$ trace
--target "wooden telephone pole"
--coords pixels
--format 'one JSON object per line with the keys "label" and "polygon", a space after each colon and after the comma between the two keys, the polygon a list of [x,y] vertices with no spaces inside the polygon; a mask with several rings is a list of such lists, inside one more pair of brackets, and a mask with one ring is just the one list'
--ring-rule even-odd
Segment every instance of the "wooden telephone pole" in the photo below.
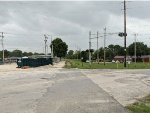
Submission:
{"label": "wooden telephone pole", "polygon": [[124,0],[124,53],[125,51],[124,55],[125,53],[124,58],[124,67],[126,67],[126,59],[127,55],[126,44],[126,35],[127,37],[126,28],[126,1]]}

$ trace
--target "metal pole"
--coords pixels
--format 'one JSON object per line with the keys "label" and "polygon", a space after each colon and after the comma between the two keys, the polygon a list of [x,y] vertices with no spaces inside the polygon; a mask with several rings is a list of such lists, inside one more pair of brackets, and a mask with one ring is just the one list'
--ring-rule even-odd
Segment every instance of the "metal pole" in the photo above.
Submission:
{"label": "metal pole", "polygon": [[45,57],[46,55],[46,36],[44,34],[45,38],[45,41],[44,39],[45,45]]}
{"label": "metal pole", "polygon": [[47,55],[47,39],[48,39],[46,35],[44,35],[45,39],[44,41],[45,43],[45,58]]}
{"label": "metal pole", "polygon": [[126,58],[127,54],[126,47],[126,33],[127,35],[126,30],[126,1],[124,0],[124,53],[125,51],[124,59],[125,57],[124,63],[124,67],[126,67]]}
{"label": "metal pole", "polygon": [[136,38],[137,34],[135,34],[135,39],[134,50],[135,62],[135,68],[136,66]]}
{"label": "metal pole", "polygon": [[81,59],[81,47],[79,50],[79,56],[80,54],[79,58]]}
{"label": "metal pole", "polygon": [[106,26],[104,29],[104,66],[106,64],[106,60],[105,62],[106,56],[106,49],[105,51],[106,47],[105,48],[106,44]]}
{"label": "metal pole", "polygon": [[48,56],[48,45],[46,45],[47,53]]}
{"label": "metal pole", "polygon": [[52,44],[51,51],[51,56],[53,59],[53,48],[52,39],[52,35],[51,38],[51,46]]}
{"label": "metal pole", "polygon": [[99,51],[98,40],[99,36],[98,35],[98,31],[97,34],[97,61],[99,65]]}
{"label": "metal pole", "polygon": [[53,43],[52,46],[52,59],[54,56],[53,47]]}
{"label": "metal pole", "polygon": [[4,62],[4,56],[5,58],[4,51],[4,45],[3,40],[4,36],[3,35],[3,31],[2,34],[2,43],[3,55],[3,64]]}
{"label": "metal pole", "polygon": [[91,51],[90,53],[91,47],[91,31],[89,31],[89,63],[91,66]]}
{"label": "metal pole", "polygon": [[78,50],[76,50],[77,58],[78,61]]}
{"label": "metal pole", "polygon": [[42,47],[43,51],[43,55],[45,51],[44,48],[46,47]]}
{"label": "metal pole", "polygon": [[77,52],[76,50],[77,54],[77,61],[78,59],[78,46],[76,44],[76,46]]}

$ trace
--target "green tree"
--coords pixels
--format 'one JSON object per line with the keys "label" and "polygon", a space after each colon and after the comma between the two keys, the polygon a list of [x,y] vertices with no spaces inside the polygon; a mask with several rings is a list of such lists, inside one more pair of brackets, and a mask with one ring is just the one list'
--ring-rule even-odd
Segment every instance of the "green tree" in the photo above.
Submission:
{"label": "green tree", "polygon": [[82,62],[86,62],[87,58],[88,59],[87,55],[87,51],[81,51],[81,56]]}
{"label": "green tree", "polygon": [[3,52],[1,51],[0,51],[0,56],[1,60],[3,56]]}
{"label": "green tree", "polygon": [[114,58],[114,54],[113,50],[112,50],[107,47],[105,49],[106,52],[104,53],[106,53],[105,58],[106,56],[106,60],[110,60],[110,61]]}
{"label": "green tree", "polygon": [[28,56],[28,53],[27,52],[23,52],[23,56]]}
{"label": "green tree", "polygon": [[52,45],[50,45],[51,49],[53,44],[53,52],[54,56],[61,57],[59,58],[64,57],[65,57],[67,53],[68,49],[68,45],[64,42],[61,40],[63,39],[57,38],[52,41]]}
{"label": "green tree", "polygon": [[34,54],[32,52],[28,52],[28,56],[32,56]]}
{"label": "green tree", "polygon": [[115,55],[120,55],[120,56],[124,55],[124,48],[119,45],[114,45],[114,55],[117,56]]}
{"label": "green tree", "polygon": [[[148,45],[146,45],[142,42],[136,42],[136,55],[139,56],[144,55],[148,55],[149,53],[149,48],[146,46]],[[135,49],[135,43],[133,43],[129,45],[128,50],[129,55],[133,56],[134,54],[134,49],[135,51],[134,47]]]}
{"label": "green tree", "polygon": [[31,52],[23,52],[23,56],[32,56],[34,54]]}
{"label": "green tree", "polygon": [[77,50],[76,50],[73,56],[74,56],[74,59],[81,59],[81,52]]}
{"label": "green tree", "polygon": [[73,59],[74,50],[73,52],[73,50],[69,50],[66,57],[69,59]]}
{"label": "green tree", "polygon": [[39,53],[35,52],[34,51],[33,55],[39,55]]}
{"label": "green tree", "polygon": [[100,59],[104,59],[104,48],[102,46],[99,50],[99,53]]}
{"label": "green tree", "polygon": [[94,50],[93,56],[92,56],[95,61],[97,58],[97,56],[98,50],[96,50],[95,52]]}
{"label": "green tree", "polygon": [[120,55],[118,56],[123,56],[124,54],[124,47],[123,47],[119,45],[115,45],[111,44],[107,47],[106,52],[106,57],[110,60],[112,60],[115,56]]}
{"label": "green tree", "polygon": [[73,55],[74,51],[73,50],[69,50],[68,55],[71,56]]}
{"label": "green tree", "polygon": [[113,59],[115,55],[114,46],[113,44],[112,44],[108,46],[107,50],[109,53],[109,58],[112,60]]}
{"label": "green tree", "polygon": [[4,50],[4,57],[7,58],[10,56],[10,51],[6,50]]}
{"label": "green tree", "polygon": [[150,48],[148,48],[147,51],[148,51],[148,55],[150,55]]}
{"label": "green tree", "polygon": [[11,56],[16,57],[22,57],[23,55],[22,56],[22,51],[20,50],[15,50],[11,52]]}
{"label": "green tree", "polygon": [[[7,50],[4,50],[4,57],[7,58],[10,56],[11,52]],[[0,58],[3,58],[3,51],[0,51]]]}

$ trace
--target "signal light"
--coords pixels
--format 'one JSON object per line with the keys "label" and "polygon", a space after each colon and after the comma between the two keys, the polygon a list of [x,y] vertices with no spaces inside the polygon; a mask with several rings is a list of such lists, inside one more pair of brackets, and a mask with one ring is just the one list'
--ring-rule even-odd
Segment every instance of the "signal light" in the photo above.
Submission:
{"label": "signal light", "polygon": [[122,32],[121,31],[118,35],[118,36],[123,37],[123,36],[127,36],[127,32],[126,34]]}

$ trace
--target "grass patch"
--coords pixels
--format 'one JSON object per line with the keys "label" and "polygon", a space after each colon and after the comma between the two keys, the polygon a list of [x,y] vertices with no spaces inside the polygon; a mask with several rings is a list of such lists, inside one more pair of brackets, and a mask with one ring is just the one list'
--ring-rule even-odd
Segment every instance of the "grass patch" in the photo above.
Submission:
{"label": "grass patch", "polygon": [[139,99],[139,102],[133,103],[133,104],[126,107],[127,108],[134,113],[150,113],[150,95],[141,99]]}
{"label": "grass patch", "polygon": [[117,63],[119,64],[113,63],[106,63],[105,65],[102,63],[97,64],[99,63],[92,63],[91,65],[88,63],[82,62],[79,60],[66,60],[66,63],[65,68],[72,68],[87,69],[150,69],[150,63],[142,63],[144,62],[140,63],[136,63],[136,66],[135,63],[127,64],[127,66],[128,67],[124,68],[124,64],[122,63]]}

